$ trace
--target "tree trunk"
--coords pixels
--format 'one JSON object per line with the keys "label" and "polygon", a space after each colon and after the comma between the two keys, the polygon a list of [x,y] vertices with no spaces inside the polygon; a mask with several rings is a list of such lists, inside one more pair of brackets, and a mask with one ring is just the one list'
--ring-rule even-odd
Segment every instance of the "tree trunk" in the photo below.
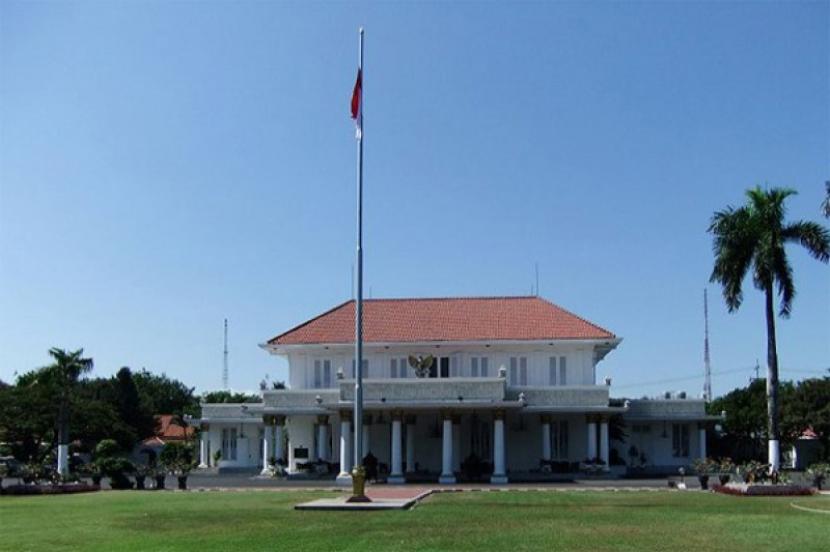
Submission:
{"label": "tree trunk", "polygon": [[768,435],[768,460],[771,471],[779,471],[780,464],[779,426],[778,403],[778,364],[776,344],[775,315],[773,301],[774,297],[772,284],[768,284],[766,288],[765,304],[768,342],[767,363],[768,368],[767,379]]}

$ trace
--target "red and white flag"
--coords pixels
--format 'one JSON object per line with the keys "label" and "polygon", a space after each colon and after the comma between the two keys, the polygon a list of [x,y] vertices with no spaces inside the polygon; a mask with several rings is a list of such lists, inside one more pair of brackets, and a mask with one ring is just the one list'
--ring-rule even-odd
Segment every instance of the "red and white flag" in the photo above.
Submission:
{"label": "red and white flag", "polygon": [[362,136],[362,72],[359,68],[357,75],[356,81],[354,86],[353,93],[351,100],[351,117],[355,120],[356,128],[356,138],[361,140]]}

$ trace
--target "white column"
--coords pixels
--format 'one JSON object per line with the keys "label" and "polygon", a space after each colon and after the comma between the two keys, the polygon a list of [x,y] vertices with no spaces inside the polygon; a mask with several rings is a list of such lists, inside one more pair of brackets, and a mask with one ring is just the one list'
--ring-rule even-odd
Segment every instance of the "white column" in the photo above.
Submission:
{"label": "white column", "polygon": [[402,426],[400,413],[393,413],[391,437],[391,473],[386,482],[393,484],[400,484],[405,482],[402,469]]}
{"label": "white column", "polygon": [[550,420],[550,416],[544,415],[541,419],[542,454],[542,459],[546,461],[551,461],[551,441]]}
{"label": "white column", "polygon": [[274,455],[277,460],[285,460],[284,439],[284,428],[285,418],[281,416],[277,416],[276,419],[274,443],[275,443],[274,450],[275,450]]}
{"label": "white column", "polygon": [[351,475],[352,463],[351,440],[351,413],[343,412],[341,415],[340,440],[340,471],[336,479],[337,485],[351,485],[352,481]]}
{"label": "white column", "polygon": [[587,459],[592,460],[597,457],[597,430],[596,423],[590,419],[587,424]]}
{"label": "white column", "polygon": [[704,424],[700,424],[698,434],[699,432],[699,457],[704,460],[707,456],[706,430],[705,425]]}
{"label": "white column", "polygon": [[265,421],[263,436],[262,463],[262,468],[261,475],[271,475],[273,472],[273,466],[271,463],[271,459],[273,447],[272,434],[273,428],[272,424],[273,422],[271,417],[267,417]]}
{"label": "white column", "polygon": [[318,416],[318,434],[317,457],[322,460],[327,461],[329,460],[328,447],[328,416]]}
{"label": "white column", "polygon": [[445,484],[454,484],[456,480],[452,471],[453,459],[452,449],[453,445],[453,426],[451,416],[445,412],[443,420],[442,458],[442,472],[438,483]]}
{"label": "white column", "polygon": [[607,419],[603,419],[600,425],[600,459],[605,463],[603,469],[607,472],[609,469],[609,463],[610,457],[609,452],[609,431]]}
{"label": "white column", "polygon": [[57,469],[59,474],[63,476],[69,475],[69,456],[68,452],[69,446],[68,444],[59,444],[57,452]]}
{"label": "white column", "polygon": [[768,462],[770,465],[769,472],[776,472],[780,470],[780,444],[779,440],[768,440]]}
{"label": "white column", "polygon": [[505,454],[504,412],[497,411],[494,420],[494,437],[493,442],[494,470],[490,480],[491,484],[504,484],[509,481],[506,475]]}
{"label": "white column", "polygon": [[201,426],[200,441],[200,462],[197,468],[204,469],[209,468],[209,461],[207,449],[208,449],[209,431],[208,426]]}
{"label": "white column", "polygon": [[406,430],[406,473],[413,473],[415,469],[415,419],[410,417],[407,421]]}

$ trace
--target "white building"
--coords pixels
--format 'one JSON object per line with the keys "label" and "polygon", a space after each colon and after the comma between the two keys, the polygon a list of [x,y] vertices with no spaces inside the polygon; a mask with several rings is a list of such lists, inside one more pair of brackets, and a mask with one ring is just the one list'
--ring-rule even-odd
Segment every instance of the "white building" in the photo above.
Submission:
{"label": "white building", "polygon": [[[375,299],[364,302],[364,402],[363,449],[377,459],[380,475],[392,482],[438,480],[445,483],[481,475],[493,483],[550,478],[564,472],[643,470],[676,473],[677,468],[706,455],[706,426],[717,418],[706,416],[703,400],[675,397],[626,401],[610,399],[610,382],[597,380],[597,365],[621,343],[621,338],[539,297],[487,297],[483,298]],[[346,302],[262,344],[269,353],[286,358],[289,366],[288,390],[263,390],[261,404],[202,404],[201,466],[214,466],[214,451],[222,451],[216,468],[271,469],[271,462],[278,458],[290,475],[316,469],[325,461],[344,483],[352,466],[354,373],[354,301]],[[418,378],[407,358],[431,355],[435,359],[428,377]],[[614,427],[622,427],[627,435],[624,443],[614,440]]]}

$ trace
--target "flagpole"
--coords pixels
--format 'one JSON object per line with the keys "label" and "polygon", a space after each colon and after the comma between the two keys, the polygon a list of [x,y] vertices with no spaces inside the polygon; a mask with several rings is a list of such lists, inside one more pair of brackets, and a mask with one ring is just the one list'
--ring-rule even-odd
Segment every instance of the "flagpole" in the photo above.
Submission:
{"label": "flagpole", "polygon": [[357,236],[356,259],[357,264],[356,281],[355,334],[355,383],[354,406],[354,445],[353,494],[350,500],[355,501],[369,501],[364,492],[365,470],[362,464],[364,455],[362,434],[363,422],[363,392],[362,385],[363,375],[362,370],[363,360],[363,280],[362,224],[363,220],[363,112],[364,95],[362,83],[363,67],[363,49],[364,31],[362,26],[359,31],[359,48],[358,69],[360,77],[360,89],[357,140]]}

